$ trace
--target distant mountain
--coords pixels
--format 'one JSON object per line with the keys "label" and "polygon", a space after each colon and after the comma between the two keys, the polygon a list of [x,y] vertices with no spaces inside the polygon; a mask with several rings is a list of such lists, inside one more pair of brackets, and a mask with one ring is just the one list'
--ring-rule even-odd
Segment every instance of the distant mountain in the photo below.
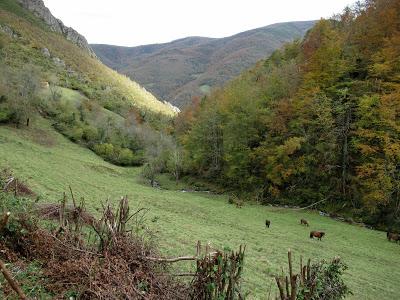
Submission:
{"label": "distant mountain", "polygon": [[222,85],[274,51],[284,44],[297,38],[302,38],[306,31],[314,25],[315,21],[302,21],[275,24],[240,33],[229,37],[221,38],[189,37],[162,44],[157,44],[134,47],[125,47],[96,44],[90,45],[103,63],[121,73],[125,74],[142,85],[160,99],[169,101],[175,105],[182,107],[189,103],[194,96],[200,96],[207,93],[214,87]]}

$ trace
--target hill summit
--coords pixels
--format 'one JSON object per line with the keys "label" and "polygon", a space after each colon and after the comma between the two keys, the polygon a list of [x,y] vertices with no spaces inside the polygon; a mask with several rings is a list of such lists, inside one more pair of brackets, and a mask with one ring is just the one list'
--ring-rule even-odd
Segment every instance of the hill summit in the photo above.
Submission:
{"label": "hill summit", "polygon": [[223,38],[189,37],[162,44],[157,44],[134,47],[124,47],[105,45],[93,45],[91,46],[103,63],[138,82],[159,98],[170,102],[179,107],[183,107],[192,101],[193,97],[208,94],[211,89],[221,86],[238,75],[261,59],[265,58],[286,43],[302,37],[313,25],[316,21],[302,21],[275,24],[247,31],[228,37]]}

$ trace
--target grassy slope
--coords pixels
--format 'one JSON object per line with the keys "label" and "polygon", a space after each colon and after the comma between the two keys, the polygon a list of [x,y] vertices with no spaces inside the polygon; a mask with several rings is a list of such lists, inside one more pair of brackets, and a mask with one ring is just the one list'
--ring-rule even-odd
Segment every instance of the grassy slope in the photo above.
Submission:
{"label": "grassy slope", "polygon": [[[123,126],[125,120],[122,116],[112,111],[106,109],[100,106],[96,106],[96,109],[87,115],[86,118],[91,121],[92,121],[96,124],[95,120],[101,118],[105,118],[103,119],[109,118],[113,120],[115,124]],[[75,106],[79,106],[83,102],[89,100],[86,96],[77,91],[62,87],[58,87],[58,91],[60,92],[60,101],[63,103],[67,103],[71,104]],[[45,88],[40,91],[40,96],[44,99],[50,98],[51,92],[49,88]]]}
{"label": "grassy slope", "polygon": [[28,12],[23,9],[13,0],[2,0],[0,3],[0,24],[5,24],[10,27],[19,34],[22,38],[21,40],[12,40],[6,36],[0,30],[0,35],[7,39],[8,45],[3,51],[8,52],[7,59],[11,61],[15,64],[16,61],[26,61],[34,59],[35,64],[48,68],[49,62],[43,62],[44,58],[40,51],[43,48],[48,48],[52,56],[61,58],[71,68],[92,82],[95,87],[108,86],[119,92],[121,96],[125,97],[125,100],[118,100],[125,102],[129,105],[133,105],[143,109],[148,109],[155,112],[161,112],[172,116],[174,113],[168,106],[156,99],[153,95],[125,76],[117,73],[104,65],[98,60],[90,57],[87,53],[67,40],[59,34],[49,31],[43,23]]}
{"label": "grassy slope", "polygon": [[[280,209],[251,205],[239,209],[227,204],[225,197],[193,193],[157,190],[137,183],[139,169],[117,167],[104,162],[90,151],[70,142],[52,130],[46,120],[37,120],[36,130],[17,129],[0,126],[0,166],[11,166],[18,175],[27,180],[30,186],[43,197],[44,201],[56,201],[61,197],[61,193],[71,185],[76,193],[87,198],[88,206],[92,209],[100,206],[100,201],[108,197],[115,199],[124,194],[128,194],[134,206],[149,207],[148,219],[158,215],[159,219],[156,223],[148,222],[156,232],[165,255],[193,254],[195,241],[209,242],[218,247],[236,247],[242,243],[247,245],[247,251],[245,273],[245,288],[252,291],[252,299],[264,299],[271,282],[270,273],[278,271],[280,266],[285,264],[287,248],[293,249],[296,257],[301,253],[306,257],[329,259],[339,254],[350,266],[346,278],[355,294],[351,299],[395,299],[400,297],[400,289],[398,282],[400,275],[400,246],[387,241],[384,233],[345,224],[323,217],[311,212],[298,212],[287,209]],[[310,229],[321,229],[327,232],[327,238],[321,242],[308,239],[308,229],[297,224],[298,220],[303,217],[309,220],[311,224]],[[272,226],[268,231],[264,226],[265,217],[272,221]]]}

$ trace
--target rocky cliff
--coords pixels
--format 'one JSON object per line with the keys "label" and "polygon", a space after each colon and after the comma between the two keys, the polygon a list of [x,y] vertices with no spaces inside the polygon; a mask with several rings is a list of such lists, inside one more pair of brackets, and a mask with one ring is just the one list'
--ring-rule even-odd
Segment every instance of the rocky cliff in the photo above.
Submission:
{"label": "rocky cliff", "polygon": [[56,18],[52,15],[50,11],[44,4],[43,0],[17,0],[24,8],[30,11],[45,22],[53,31],[60,33],[63,35],[69,40],[81,48],[86,50],[92,57],[96,57],[95,53],[89,45],[87,41],[84,36],[80,35],[77,31],[70,27],[65,26],[62,21]]}

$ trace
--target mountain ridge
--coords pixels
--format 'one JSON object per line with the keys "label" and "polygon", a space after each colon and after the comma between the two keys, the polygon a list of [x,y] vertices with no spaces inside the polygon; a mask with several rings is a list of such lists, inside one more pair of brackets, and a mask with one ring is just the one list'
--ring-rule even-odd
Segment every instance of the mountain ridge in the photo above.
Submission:
{"label": "mountain ridge", "polygon": [[179,39],[166,43],[152,44],[133,47],[115,46],[103,44],[90,44],[101,61],[110,67],[124,74],[138,82],[160,99],[168,101],[181,108],[190,103],[193,97],[207,94],[211,89],[222,85],[274,51],[285,43],[301,37],[316,21],[297,21],[277,23],[239,33],[224,38],[215,38],[196,36],[191,36]]}
{"label": "mountain ridge", "polygon": [[36,16],[42,20],[49,26],[52,31],[60,33],[68,40],[72,42],[89,53],[91,57],[96,57],[94,52],[89,45],[85,37],[79,33],[71,27],[66,26],[63,22],[52,15],[51,11],[47,8],[42,0],[16,0],[22,7],[31,12]]}

